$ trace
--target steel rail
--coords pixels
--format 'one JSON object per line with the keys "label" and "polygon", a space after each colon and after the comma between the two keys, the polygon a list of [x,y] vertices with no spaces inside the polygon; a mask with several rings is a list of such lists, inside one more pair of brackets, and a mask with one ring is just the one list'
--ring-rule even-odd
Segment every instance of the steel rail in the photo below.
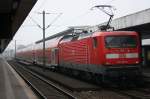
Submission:
{"label": "steel rail", "polygon": [[[35,73],[28,69],[24,68],[20,66],[20,67],[29,73],[33,75],[35,75],[33,76],[41,80],[54,88],[58,91],[62,93],[68,97],[70,98],[68,99],[78,99],[70,93],[57,86],[56,85],[51,83],[51,82],[47,80],[43,77]],[[43,95],[41,91],[40,93],[40,89],[39,91],[34,85],[31,84],[33,83],[31,83],[20,73],[15,69],[19,74],[19,76],[20,74],[22,78],[23,76],[23,80],[24,78],[26,82],[32,87],[34,88],[32,89],[36,91],[36,94],[37,92],[39,96],[40,94],[40,97],[44,98],[42,99],[47,99],[46,96]]]}
{"label": "steel rail", "polygon": [[13,66],[11,64],[12,67],[21,77],[32,89],[41,99],[47,99],[45,95],[44,97],[44,93],[43,95],[42,92],[39,90],[28,80],[27,79],[22,73]]}

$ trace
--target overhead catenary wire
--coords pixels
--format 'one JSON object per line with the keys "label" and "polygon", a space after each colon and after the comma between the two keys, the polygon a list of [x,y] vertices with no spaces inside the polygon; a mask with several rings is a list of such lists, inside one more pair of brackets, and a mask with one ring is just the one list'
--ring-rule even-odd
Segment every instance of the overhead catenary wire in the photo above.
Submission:
{"label": "overhead catenary wire", "polygon": [[42,29],[43,28],[39,25],[41,24],[38,24],[37,20],[36,22],[29,14],[29,17],[38,27]]}
{"label": "overhead catenary wire", "polygon": [[[77,20],[85,16],[91,12],[91,11],[92,10],[88,9],[89,10],[84,13],[80,15],[75,18],[69,19],[71,20],[66,23],[59,25],[60,26],[64,26],[66,24],[67,27],[67,24],[73,21],[73,20]],[[55,21],[56,20],[59,18],[62,13],[58,15],[46,28],[46,29],[50,27],[51,25],[52,27],[52,25]],[[40,6],[39,5],[38,12],[41,8],[42,10],[42,7],[46,4],[47,0],[43,0],[43,1]],[[42,27],[37,23],[39,22],[36,22],[30,15],[29,17],[38,27],[42,29]],[[105,3],[109,3],[114,1],[115,0],[111,0],[111,1]],[[58,14],[56,13],[45,13],[48,14]],[[41,14],[41,13],[34,11],[36,13]]]}
{"label": "overhead catenary wire", "polygon": [[[25,28],[25,27],[29,28],[27,27],[37,27],[37,25],[31,25],[27,24],[29,25],[22,25],[21,27]],[[52,27],[61,27],[63,25],[49,25]],[[39,27],[38,26],[38,28],[39,28]]]}
{"label": "overhead catenary wire", "polygon": [[[78,20],[78,19],[83,17],[90,13],[91,13],[92,10],[91,9],[87,9],[89,10],[84,13],[80,15],[75,18],[70,19],[70,21],[64,24],[62,24],[58,27],[63,26],[66,24],[70,23],[71,22],[73,21],[71,20],[75,21],[73,20]],[[103,10],[105,9],[101,9],[101,10],[109,15],[113,15],[111,14],[113,13],[112,9],[108,9],[112,12],[108,13]],[[111,3],[116,0],[112,0],[111,1],[104,3],[106,4]],[[117,10],[116,9],[114,6],[110,6],[114,9],[113,10]],[[67,26],[68,25],[66,25],[66,26]]]}
{"label": "overhead catenary wire", "polygon": [[78,16],[68,20],[66,23],[62,23],[62,24],[58,26],[68,26],[66,25],[73,21],[78,20],[78,19],[83,17],[90,13],[92,11],[90,10],[87,11]]}
{"label": "overhead catenary wire", "polygon": [[[76,18],[70,19],[70,21],[65,24],[68,24],[69,22],[72,22],[72,20],[78,20],[79,18],[85,17],[86,15],[88,15],[89,13],[91,13],[92,10],[91,9],[88,9],[88,11],[86,11],[86,12],[78,16]],[[108,4],[111,3],[116,0],[111,0],[111,1],[106,2],[104,4]],[[114,6],[111,7],[115,10],[116,10]],[[64,25],[62,25],[63,27]],[[111,10],[111,9],[110,10]],[[112,12],[112,11],[111,11]]]}
{"label": "overhead catenary wire", "polygon": [[59,13],[59,15],[55,17],[52,21],[46,28],[46,29],[49,28],[60,16],[64,13]]}
{"label": "overhead catenary wire", "polygon": [[69,27],[71,25],[67,25],[71,22],[77,20],[83,17],[84,17],[90,13],[91,13],[91,10],[89,8],[87,11],[83,13],[78,16],[71,19],[68,19],[70,20],[65,23],[63,23],[59,25],[49,25],[55,27],[54,29],[58,29],[59,26],[59,28],[62,27]]}
{"label": "overhead catenary wire", "polygon": [[[66,24],[68,24],[73,21],[75,20],[79,20],[80,18],[84,17],[90,13],[92,12],[90,11],[92,10],[88,9],[89,10],[84,13],[74,18],[70,19],[69,20],[69,21],[65,23],[65,22],[62,24],[58,26],[60,27],[65,26],[69,26]],[[59,15],[53,20],[52,21],[46,28],[46,29],[50,27],[51,25],[52,27],[52,25],[55,21],[56,20],[61,16]],[[29,17],[38,27],[42,29],[42,28],[38,23],[38,22],[34,20],[30,15]],[[43,1],[38,9],[38,11],[43,8],[41,7],[44,6],[44,5],[47,1],[48,0],[43,0]],[[111,0],[105,3],[105,4],[109,3],[114,1],[115,0]],[[58,14],[56,13],[46,13],[49,14]],[[36,13],[40,13],[38,12],[34,11]],[[57,28],[57,27],[56,26],[56,28]]]}
{"label": "overhead catenary wire", "polygon": [[[84,13],[76,17],[69,20],[70,21],[66,23],[59,26],[64,26],[64,25],[69,23],[75,20],[79,20],[77,19],[84,17],[90,13],[91,13],[92,10],[91,9],[87,9],[89,10]],[[105,4],[111,3],[116,0],[112,0],[104,3]],[[112,6],[114,10],[116,10],[114,6]],[[111,12],[112,12],[112,11],[111,10]]]}

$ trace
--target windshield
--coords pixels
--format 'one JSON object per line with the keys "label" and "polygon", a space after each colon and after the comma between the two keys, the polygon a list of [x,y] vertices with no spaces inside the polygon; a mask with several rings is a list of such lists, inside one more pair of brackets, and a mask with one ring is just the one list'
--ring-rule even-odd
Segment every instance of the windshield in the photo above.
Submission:
{"label": "windshield", "polygon": [[107,36],[105,39],[105,44],[107,48],[123,48],[121,47],[126,48],[131,48],[132,46],[132,48],[136,47],[136,37],[132,36]]}

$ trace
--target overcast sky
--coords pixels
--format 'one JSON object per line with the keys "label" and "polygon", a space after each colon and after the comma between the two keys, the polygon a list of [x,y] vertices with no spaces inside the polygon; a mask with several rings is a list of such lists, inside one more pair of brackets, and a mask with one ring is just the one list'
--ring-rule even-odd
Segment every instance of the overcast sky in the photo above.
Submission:
{"label": "overcast sky", "polygon": [[[114,15],[114,19],[119,17],[123,16],[140,11],[145,9],[150,8],[150,0],[38,0],[36,4],[33,8],[29,15],[26,19],[23,24],[17,32],[13,39],[13,40],[9,45],[10,48],[13,48],[14,44],[14,40],[17,40],[17,44],[20,45],[20,44],[27,45],[33,43],[38,40],[42,39],[42,29],[41,29],[36,25],[39,24],[42,28],[42,14],[38,14],[44,10],[48,13],[52,13],[46,15],[46,26],[50,24],[52,24],[46,31],[46,37],[52,35],[61,31],[67,29],[68,26],[88,25],[96,25],[101,23],[107,21],[109,17],[102,12],[97,9],[91,10],[90,10],[93,6],[98,5],[105,4],[109,4],[115,7],[117,9],[114,11],[115,17]],[[53,21],[61,12],[62,14],[54,23]]]}

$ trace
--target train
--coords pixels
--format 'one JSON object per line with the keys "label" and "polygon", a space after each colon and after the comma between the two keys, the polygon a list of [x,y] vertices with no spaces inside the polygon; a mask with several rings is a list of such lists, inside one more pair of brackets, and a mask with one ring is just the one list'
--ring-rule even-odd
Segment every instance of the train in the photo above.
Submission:
{"label": "train", "polygon": [[[141,77],[141,61],[142,63],[141,54],[141,45],[140,38],[137,32],[133,31],[99,31],[95,32],[83,32],[79,34],[71,34],[55,35],[48,37],[45,41],[45,66],[49,68],[54,68],[57,70],[62,70],[66,72],[70,73],[74,75],[81,76],[85,77],[89,79],[93,79],[93,78],[99,81],[104,81],[108,78],[112,78],[123,79],[128,78],[135,79],[139,77]],[[32,44],[24,48],[20,49],[17,50],[16,54],[16,58],[20,60],[22,60],[36,64],[41,65],[43,64],[43,40],[41,40],[33,44]]]}

